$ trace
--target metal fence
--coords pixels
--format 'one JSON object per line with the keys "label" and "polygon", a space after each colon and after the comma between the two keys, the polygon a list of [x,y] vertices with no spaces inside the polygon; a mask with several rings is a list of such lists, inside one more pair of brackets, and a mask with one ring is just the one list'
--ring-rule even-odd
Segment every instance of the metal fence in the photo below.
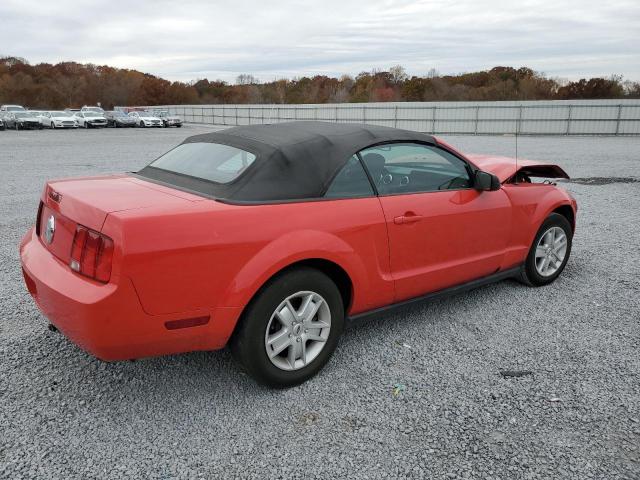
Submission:
{"label": "metal fence", "polygon": [[484,102],[405,102],[383,103],[291,105],[177,105],[155,106],[146,108],[167,110],[182,117],[187,122],[225,126],[274,123],[298,120],[313,120],[375,124],[435,134],[497,135],[504,134],[543,135],[640,135],[640,100],[607,100],[601,101]]}

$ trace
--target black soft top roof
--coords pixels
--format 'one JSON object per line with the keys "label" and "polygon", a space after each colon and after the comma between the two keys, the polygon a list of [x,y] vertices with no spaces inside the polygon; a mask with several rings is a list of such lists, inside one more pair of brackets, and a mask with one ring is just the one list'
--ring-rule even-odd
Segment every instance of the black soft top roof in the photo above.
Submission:
{"label": "black soft top roof", "polygon": [[335,123],[311,121],[299,121],[266,125],[238,126],[221,131],[188,137],[183,143],[203,142],[224,144],[248,151],[256,155],[255,161],[236,179],[230,183],[222,184],[174,173],[148,166],[137,172],[140,176],[223,200],[242,202],[262,202],[316,198],[322,197],[335,176],[353,154],[367,147],[380,143],[396,141],[410,141],[435,144],[433,137],[416,132],[373,125]]}

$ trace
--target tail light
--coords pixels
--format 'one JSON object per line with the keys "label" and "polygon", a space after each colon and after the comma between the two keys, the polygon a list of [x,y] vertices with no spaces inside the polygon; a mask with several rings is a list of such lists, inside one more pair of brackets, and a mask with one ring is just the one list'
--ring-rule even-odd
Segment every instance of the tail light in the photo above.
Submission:
{"label": "tail light", "polygon": [[74,236],[71,253],[70,262],[71,269],[81,274],[107,284],[110,278],[113,253],[113,243],[112,239],[96,231],[87,228],[81,225],[78,225]]}

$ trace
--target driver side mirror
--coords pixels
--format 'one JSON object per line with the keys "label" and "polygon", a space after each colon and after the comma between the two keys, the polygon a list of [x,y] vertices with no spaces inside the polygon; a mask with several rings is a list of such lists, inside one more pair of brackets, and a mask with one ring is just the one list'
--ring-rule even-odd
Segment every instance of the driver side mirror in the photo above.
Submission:
{"label": "driver side mirror", "polygon": [[474,189],[482,191],[495,191],[500,189],[500,182],[497,176],[490,173],[484,171],[478,170],[475,175],[474,182]]}

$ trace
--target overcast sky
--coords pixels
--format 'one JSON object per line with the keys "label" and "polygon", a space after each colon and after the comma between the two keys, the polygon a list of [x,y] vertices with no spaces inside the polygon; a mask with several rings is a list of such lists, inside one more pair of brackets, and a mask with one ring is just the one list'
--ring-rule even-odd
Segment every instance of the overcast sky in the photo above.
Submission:
{"label": "overcast sky", "polygon": [[161,0],[110,1],[87,0],[0,0],[0,54],[24,57],[32,63],[68,61],[88,62],[140,70],[174,80],[188,80],[204,78],[233,81],[239,73],[250,73],[264,81],[276,78],[320,74],[337,76],[402,64],[409,74],[424,75],[433,67],[441,73],[458,73],[490,68],[497,65],[530,67],[554,77],[573,79],[621,74],[627,79],[640,80],[640,0],[515,0],[509,1],[487,0],[421,1],[331,0],[293,1],[261,0],[207,1]]}

